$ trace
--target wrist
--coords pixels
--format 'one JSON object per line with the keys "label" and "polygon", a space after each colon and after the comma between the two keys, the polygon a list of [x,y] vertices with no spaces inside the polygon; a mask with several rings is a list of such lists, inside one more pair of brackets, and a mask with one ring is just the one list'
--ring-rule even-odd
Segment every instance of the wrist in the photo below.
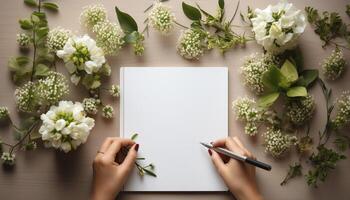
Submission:
{"label": "wrist", "polygon": [[93,189],[91,193],[91,200],[114,200],[116,196],[117,196],[119,192],[113,193],[112,193],[108,191]]}

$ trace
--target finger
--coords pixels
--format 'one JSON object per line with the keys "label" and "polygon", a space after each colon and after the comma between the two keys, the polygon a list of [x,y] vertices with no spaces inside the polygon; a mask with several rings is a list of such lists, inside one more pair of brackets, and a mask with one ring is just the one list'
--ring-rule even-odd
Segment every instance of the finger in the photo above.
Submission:
{"label": "finger", "polygon": [[217,140],[213,142],[212,143],[213,146],[216,147],[225,147],[226,139],[227,138],[223,138],[218,140]]}
{"label": "finger", "polygon": [[253,157],[252,153],[245,148],[243,144],[239,139],[238,137],[233,137],[233,139],[237,144],[244,152],[244,155],[250,158],[254,158]]}
{"label": "finger", "polygon": [[209,150],[209,154],[211,154],[211,159],[214,165],[215,166],[219,173],[221,173],[222,169],[224,169],[225,166],[224,161],[223,161],[218,153],[214,151],[209,149],[208,152]]}
{"label": "finger", "polygon": [[122,147],[130,146],[134,144],[135,142],[133,140],[129,139],[122,139],[118,138],[117,140],[114,140],[105,153],[105,156],[114,161],[118,152],[119,152]]}
{"label": "finger", "polygon": [[235,141],[232,137],[228,137],[226,140],[226,147],[230,150],[236,153],[242,154],[244,153],[243,151]]}
{"label": "finger", "polygon": [[118,139],[115,137],[107,137],[102,144],[99,150],[100,152],[105,153],[110,145],[112,144],[113,140]]}
{"label": "finger", "polygon": [[128,152],[128,153],[121,165],[120,164],[121,169],[127,172],[131,170],[135,162],[137,156],[137,152],[139,147],[139,144],[134,144],[130,149]]}

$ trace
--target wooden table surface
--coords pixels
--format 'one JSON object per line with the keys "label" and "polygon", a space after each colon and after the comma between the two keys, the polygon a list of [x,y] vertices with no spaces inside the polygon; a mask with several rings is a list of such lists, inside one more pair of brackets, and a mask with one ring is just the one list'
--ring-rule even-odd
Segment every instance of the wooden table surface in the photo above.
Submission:
{"label": "wooden table surface", "polygon": [[[17,156],[17,164],[12,171],[0,170],[0,199],[12,200],[31,199],[45,200],[66,199],[88,199],[89,192],[92,175],[91,164],[97,150],[106,136],[119,136],[119,102],[105,95],[105,101],[112,103],[116,111],[114,120],[107,121],[97,117],[95,126],[86,144],[80,147],[77,151],[66,154],[42,147],[33,152],[20,152]],[[229,114],[229,125],[230,135],[240,137],[244,143],[258,158],[272,164],[272,172],[257,170],[257,178],[260,189],[267,200],[304,200],[308,199],[327,200],[331,199],[346,200],[350,199],[350,159],[340,162],[336,170],[331,173],[325,184],[321,184],[318,189],[308,188],[303,177],[297,178],[282,188],[279,184],[288,167],[288,163],[296,159],[293,155],[280,160],[275,160],[264,153],[261,136],[254,140],[243,134],[242,124],[235,120],[231,108]],[[163,37],[157,33],[152,31],[150,37],[146,39],[146,51],[143,57],[135,57],[129,48],[124,48],[117,57],[107,58],[112,68],[112,75],[110,79],[105,81],[109,83],[119,83],[119,70],[121,66],[229,66],[229,97],[230,101],[240,96],[250,95],[240,81],[238,70],[243,61],[243,57],[257,51],[261,51],[261,47],[251,41],[245,48],[239,48],[229,51],[223,57],[218,51],[212,51],[208,53],[198,61],[188,61],[177,55],[175,46],[181,30],[177,27],[175,31],[168,37]],[[10,57],[18,55],[19,51],[16,42],[16,33],[19,32],[18,19],[29,16],[31,9],[25,6],[21,0],[1,0],[0,15],[0,105],[8,106],[12,115],[16,120],[16,109],[13,95],[15,86],[11,83],[7,62]],[[58,2],[60,6],[59,14],[48,14],[49,22],[51,27],[59,26],[73,30],[78,34],[87,33],[79,24],[79,16],[83,6],[93,3],[100,2],[104,4],[109,13],[109,18],[113,21],[117,20],[113,9],[116,4],[136,18],[142,29],[142,23],[146,16],[143,11],[153,0],[105,0],[101,1],[87,0],[62,0]],[[231,195],[224,193],[130,193],[121,195],[119,199],[146,200],[171,200],[175,199],[194,200],[221,200],[234,199]],[[312,68],[318,68],[321,61],[333,48],[322,49],[320,41],[308,24],[305,33],[301,36],[300,44],[305,60],[305,66]],[[348,17],[344,15],[346,0],[321,1],[303,0],[291,0],[299,9],[303,9],[307,4],[323,10],[338,11],[348,21]],[[316,135],[319,128],[323,127],[325,120],[324,103],[320,88],[316,85],[311,92],[317,98],[317,113],[312,122],[312,134]],[[348,70],[344,77],[338,81],[328,83],[334,88],[334,95],[338,95],[344,90],[350,90],[349,82],[350,74]],[[263,8],[276,1],[270,0],[246,0],[241,2],[240,10],[245,11],[248,4],[254,8]],[[181,1],[173,0],[166,3],[172,7],[179,22],[189,24],[181,9]],[[85,89],[71,85],[71,100],[81,101],[86,94]],[[196,0],[203,8],[214,11],[217,1],[211,0]],[[226,0],[227,13],[232,14],[235,8],[235,0]],[[12,136],[10,131],[2,128],[0,137],[11,140]],[[61,62],[58,70],[67,73]],[[350,62],[350,55],[348,50],[345,54],[348,62]],[[241,20],[237,17],[234,23],[239,24]],[[345,153],[349,156],[349,150]]]}

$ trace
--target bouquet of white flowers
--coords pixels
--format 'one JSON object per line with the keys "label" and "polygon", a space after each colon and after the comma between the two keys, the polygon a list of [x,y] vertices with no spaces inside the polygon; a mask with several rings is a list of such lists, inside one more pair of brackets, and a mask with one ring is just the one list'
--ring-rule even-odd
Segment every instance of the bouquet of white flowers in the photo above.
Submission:
{"label": "bouquet of white flowers", "polygon": [[94,89],[99,87],[101,83],[100,84],[99,76],[95,76],[93,75],[101,73],[105,75],[110,75],[110,67],[106,63],[106,61],[103,50],[97,46],[95,41],[87,35],[81,36],[83,37],[74,36],[68,39],[64,46],[62,50],[57,50],[57,56],[63,59],[66,64],[67,69],[71,75],[71,80],[76,86],[83,76],[83,84],[89,89]]}
{"label": "bouquet of white flowers", "polygon": [[90,133],[90,131],[94,126],[94,119],[87,117],[82,104],[78,102],[74,103],[70,101],[60,101],[58,106],[51,106],[49,111],[46,113],[41,115],[42,125],[39,130],[39,132],[44,142],[46,147],[53,147],[62,150],[66,153],[73,149],[76,149],[80,144],[85,143]]}
{"label": "bouquet of white flowers", "polygon": [[281,1],[276,5],[270,5],[266,8],[262,10],[260,9],[255,9],[254,13],[252,14],[250,19],[253,27],[252,30],[254,32],[257,43],[263,46],[265,50],[269,52],[274,54],[278,54],[284,52],[285,50],[294,48],[297,44],[297,40],[304,31],[306,26],[306,19],[303,13],[291,4],[285,1]]}

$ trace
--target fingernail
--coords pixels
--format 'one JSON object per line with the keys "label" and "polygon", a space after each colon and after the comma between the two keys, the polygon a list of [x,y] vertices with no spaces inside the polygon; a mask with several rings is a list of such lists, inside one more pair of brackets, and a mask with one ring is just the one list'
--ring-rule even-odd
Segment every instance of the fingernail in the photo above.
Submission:
{"label": "fingernail", "polygon": [[137,152],[139,148],[139,144],[136,144],[134,148],[135,148],[135,149]]}
{"label": "fingernail", "polygon": [[208,148],[208,152],[210,156],[212,155],[212,151],[209,149]]}

